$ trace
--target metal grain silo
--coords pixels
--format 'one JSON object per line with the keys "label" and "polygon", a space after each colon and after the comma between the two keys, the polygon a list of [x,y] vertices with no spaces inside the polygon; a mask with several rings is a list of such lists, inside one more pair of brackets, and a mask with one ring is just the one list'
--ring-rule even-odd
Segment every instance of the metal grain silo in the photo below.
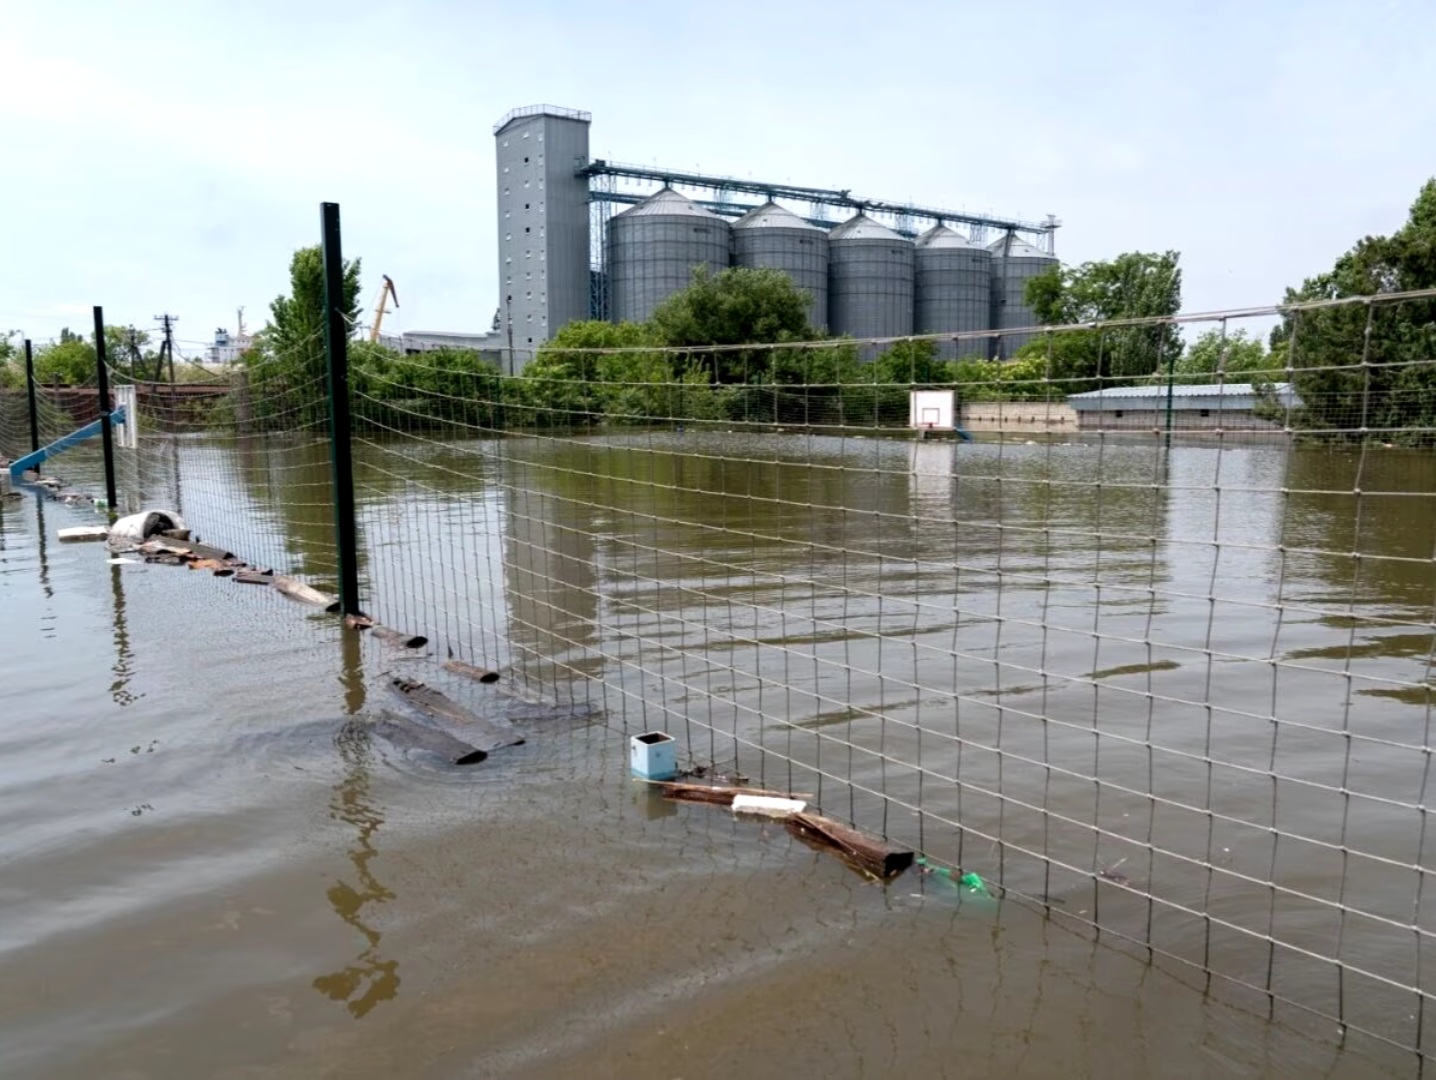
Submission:
{"label": "metal grain silo", "polygon": [[730,260],[730,226],[726,221],[666,187],[649,198],[611,218],[608,227],[606,260],[608,277],[610,319],[614,321],[645,321],[663,300],[690,285],[694,267],[705,266],[715,273],[728,267]]}
{"label": "metal grain silo", "polygon": [[816,330],[828,326],[829,253],[828,234],[772,201],[752,210],[732,224],[732,245],[734,266],[777,269],[786,273],[798,287],[810,294],[808,321]]}
{"label": "metal grain silo", "polygon": [[[939,223],[918,237],[915,248],[915,333],[920,334],[954,333],[982,331],[991,329],[992,252]],[[958,341],[939,342],[939,356],[944,359],[973,356],[986,357],[990,346],[989,339],[976,338]]]}
{"label": "metal grain silo", "polygon": [[[1057,263],[1056,257],[1040,250],[1029,243],[1007,233],[988,246],[992,254],[992,327],[997,330],[1034,326],[1037,321],[1036,315],[1026,303],[1025,292],[1028,281],[1044,272]],[[1034,338],[1033,334],[1007,334],[995,341],[995,356],[1009,360],[1021,346]]]}
{"label": "metal grain silo", "polygon": [[[848,334],[856,338],[897,337],[911,334],[913,326],[914,251],[912,242],[860,213],[829,232],[829,329],[836,334]],[[882,347],[862,349],[865,359],[875,355]]]}

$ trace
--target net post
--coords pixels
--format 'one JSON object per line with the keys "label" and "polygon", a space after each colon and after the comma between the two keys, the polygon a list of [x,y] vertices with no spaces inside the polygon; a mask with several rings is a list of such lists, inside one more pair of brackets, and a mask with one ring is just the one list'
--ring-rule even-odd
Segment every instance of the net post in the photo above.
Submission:
{"label": "net post", "polygon": [[331,443],[331,462],[334,499],[341,613],[345,615],[361,615],[358,596],[357,549],[347,351],[348,327],[344,311],[344,272],[341,241],[339,204],[321,203],[322,251],[324,272],[325,336]]}
{"label": "net post", "polygon": [[30,439],[30,448],[32,453],[38,451],[40,447],[39,438],[37,396],[33,357],[32,339],[26,338],[23,343],[24,352]]}
{"label": "net post", "polygon": [[97,305],[93,307],[97,378],[97,391],[103,452],[107,505],[107,512],[111,519],[115,518],[117,507],[117,495],[112,427],[110,418],[111,410],[104,327],[103,308]]}

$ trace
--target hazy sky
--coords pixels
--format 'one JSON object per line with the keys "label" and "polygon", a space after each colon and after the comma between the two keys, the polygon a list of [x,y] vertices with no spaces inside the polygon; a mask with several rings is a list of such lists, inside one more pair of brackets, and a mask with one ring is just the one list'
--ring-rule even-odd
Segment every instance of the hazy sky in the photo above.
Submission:
{"label": "hazy sky", "polygon": [[1059,215],[1058,255],[1075,262],[1133,249],[1182,251],[1188,311],[1267,304],[1365,235],[1398,228],[1421,183],[1436,172],[1436,6],[1431,0],[1069,3],[749,3],[397,3],[9,0],[0,27],[0,232],[4,250],[0,327],[47,339],[64,325],[88,330],[91,304],[105,304],[107,321],[149,327],[163,310],[179,315],[184,352],[197,351],[244,304],[249,325],[262,325],[296,247],[317,242],[320,201],[341,203],[346,254],[364,257],[366,305],[381,272],[395,278],[402,306],[385,329],[487,329],[497,304],[492,124],[511,107],[544,102],[591,111],[593,156],[850,189],[859,194],[1031,218]]}

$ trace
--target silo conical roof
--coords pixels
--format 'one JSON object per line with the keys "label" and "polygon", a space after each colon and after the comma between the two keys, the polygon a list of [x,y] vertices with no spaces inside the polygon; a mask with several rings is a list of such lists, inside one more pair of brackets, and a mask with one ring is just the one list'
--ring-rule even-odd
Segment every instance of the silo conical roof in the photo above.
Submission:
{"label": "silo conical roof", "polygon": [[936,224],[917,238],[916,244],[919,249],[957,249],[984,250],[981,246],[942,224]]}
{"label": "silo conical roof", "polygon": [[831,241],[851,240],[884,240],[910,243],[906,239],[860,212],[828,233]]}
{"label": "silo conical roof", "polygon": [[645,200],[615,215],[615,219],[648,216],[689,216],[717,220],[723,220],[717,215],[699,206],[670,187],[664,187]]}
{"label": "silo conical roof", "polygon": [[[1005,257],[1014,258],[1027,258],[1050,259],[1055,257],[1018,237],[1013,236],[1010,241],[1010,247],[1006,248]],[[1008,243],[1008,237],[1002,236],[987,246],[996,255],[1003,256],[1005,247]]]}
{"label": "silo conical roof", "polygon": [[818,226],[813,225],[775,202],[769,201],[761,206],[754,208],[732,223],[732,229],[780,228],[823,232]]}

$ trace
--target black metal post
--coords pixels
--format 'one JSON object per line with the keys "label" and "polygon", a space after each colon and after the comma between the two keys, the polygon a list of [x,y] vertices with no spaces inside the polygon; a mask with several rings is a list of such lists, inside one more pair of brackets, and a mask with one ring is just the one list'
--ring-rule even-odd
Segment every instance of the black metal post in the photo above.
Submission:
{"label": "black metal post", "polygon": [[349,329],[344,313],[344,273],[338,204],[325,202],[321,206],[325,301],[325,342],[327,358],[327,378],[331,426],[331,458],[336,520],[336,534],[341,612],[346,615],[362,615],[358,595],[357,541],[351,437],[352,430],[347,365],[347,344]]}
{"label": "black metal post", "polygon": [[37,397],[34,369],[32,343],[30,339],[26,338],[23,344],[25,364],[31,451],[38,451],[40,447],[39,441]]}
{"label": "black metal post", "polygon": [[93,310],[97,367],[98,395],[106,488],[107,511],[112,518],[117,513],[117,495],[112,426],[110,419],[111,407],[105,341],[103,310],[101,306],[95,306]]}

